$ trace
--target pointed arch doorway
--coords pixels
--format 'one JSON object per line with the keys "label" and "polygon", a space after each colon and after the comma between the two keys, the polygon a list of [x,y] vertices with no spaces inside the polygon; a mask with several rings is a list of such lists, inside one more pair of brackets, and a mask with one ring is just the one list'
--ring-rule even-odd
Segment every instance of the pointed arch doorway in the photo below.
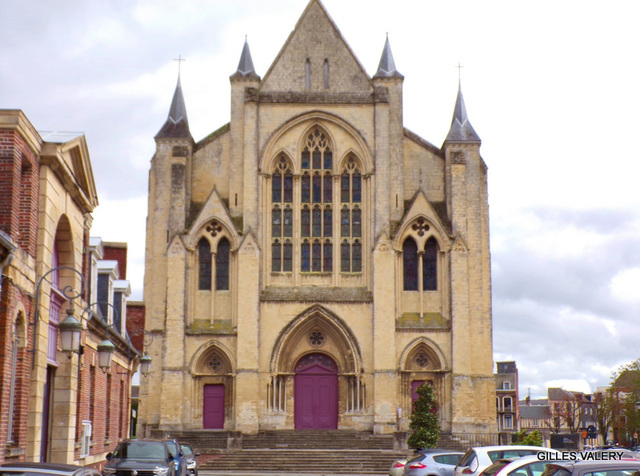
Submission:
{"label": "pointed arch doorway", "polygon": [[294,400],[295,404],[294,413],[295,429],[336,429],[338,422],[338,367],[334,360],[325,354],[317,353],[304,355],[295,366]]}

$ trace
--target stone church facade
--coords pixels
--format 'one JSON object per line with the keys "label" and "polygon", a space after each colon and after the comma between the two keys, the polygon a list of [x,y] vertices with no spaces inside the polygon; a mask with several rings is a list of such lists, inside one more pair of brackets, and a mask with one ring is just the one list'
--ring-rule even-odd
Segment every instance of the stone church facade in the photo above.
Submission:
{"label": "stone church facade", "polygon": [[141,383],[138,436],[155,430],[222,429],[252,433],[268,429],[356,429],[382,434],[407,428],[416,387],[425,381],[435,385],[443,432],[495,432],[496,417],[492,354],[491,296],[487,169],[479,151],[480,140],[468,120],[461,92],[457,97],[451,129],[441,149],[403,128],[403,76],[397,71],[387,39],[376,75],[368,76],[320,1],[311,0],[263,79],[254,70],[247,42],[231,82],[231,121],[197,143],[191,136],[180,80],[166,122],[156,137],[156,153],[151,159],[144,296],[152,371]]}

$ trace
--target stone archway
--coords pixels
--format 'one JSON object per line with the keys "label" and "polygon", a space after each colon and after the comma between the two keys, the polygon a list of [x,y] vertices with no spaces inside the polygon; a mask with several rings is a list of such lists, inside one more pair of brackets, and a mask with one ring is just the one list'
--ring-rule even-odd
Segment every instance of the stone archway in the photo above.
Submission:
{"label": "stone archway", "polygon": [[[272,353],[270,365],[271,379],[268,385],[268,409],[272,414],[281,416],[288,428],[334,428],[353,425],[353,420],[364,415],[366,411],[367,391],[363,374],[361,351],[354,334],[344,321],[329,309],[315,304],[294,318],[281,332],[276,341]],[[330,424],[328,418],[322,423],[318,420],[302,422],[299,412],[312,411],[306,405],[313,405],[313,401],[304,397],[316,392],[330,392],[333,406],[324,409],[333,415]],[[303,389],[304,384],[309,388]]]}

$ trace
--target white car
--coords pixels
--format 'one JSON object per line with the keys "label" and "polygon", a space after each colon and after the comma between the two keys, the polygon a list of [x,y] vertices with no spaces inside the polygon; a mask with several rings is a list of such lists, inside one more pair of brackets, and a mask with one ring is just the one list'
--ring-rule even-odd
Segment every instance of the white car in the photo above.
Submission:
{"label": "white car", "polygon": [[477,476],[490,465],[502,459],[513,458],[518,458],[524,456],[537,454],[539,452],[549,452],[556,453],[556,451],[548,448],[531,446],[507,445],[502,446],[495,446],[473,447],[468,450],[454,469],[454,476]]}
{"label": "white car", "polygon": [[[545,470],[547,464],[553,460],[553,456],[550,455],[542,460],[536,455],[530,455],[512,459],[503,459],[496,462],[487,467],[481,474],[481,476],[540,476]],[[559,452],[555,452],[558,459],[562,457]]]}

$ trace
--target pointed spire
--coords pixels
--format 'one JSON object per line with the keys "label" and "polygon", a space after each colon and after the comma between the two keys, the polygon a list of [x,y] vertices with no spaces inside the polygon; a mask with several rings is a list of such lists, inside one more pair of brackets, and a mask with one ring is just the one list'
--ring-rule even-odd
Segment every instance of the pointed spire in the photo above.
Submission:
{"label": "pointed spire", "polygon": [[166,122],[156,136],[156,138],[192,138],[189,129],[186,108],[181,86],[180,77],[179,73],[177,84],[172,101],[168,117]]}
{"label": "pointed spire", "polygon": [[461,84],[459,80],[459,88],[452,121],[450,129],[444,142],[480,142],[481,140],[471,125],[468,119],[465,105],[461,88]]}
{"label": "pointed spire", "polygon": [[249,47],[247,38],[245,35],[245,40],[237,70],[231,77],[233,78],[238,77],[250,77],[254,78],[259,77],[255,72]]}
{"label": "pointed spire", "polygon": [[375,73],[374,78],[381,77],[403,77],[396,69],[395,64],[388,37],[388,33],[387,35],[385,43],[382,54],[376,74]]}

